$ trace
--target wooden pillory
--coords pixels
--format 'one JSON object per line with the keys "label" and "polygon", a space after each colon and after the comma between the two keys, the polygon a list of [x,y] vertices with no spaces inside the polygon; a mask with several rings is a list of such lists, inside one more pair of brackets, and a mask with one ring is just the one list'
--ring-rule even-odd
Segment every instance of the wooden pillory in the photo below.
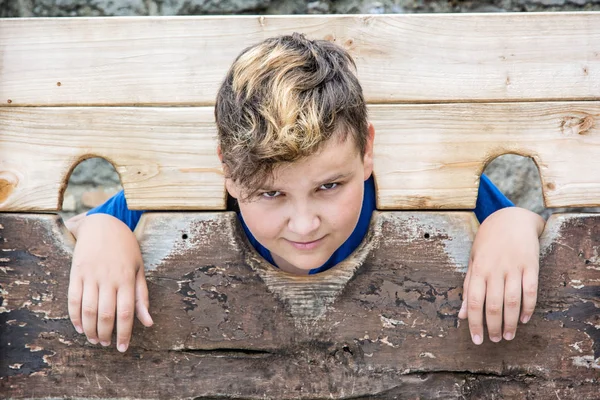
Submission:
{"label": "wooden pillory", "polygon": [[[539,168],[547,207],[599,206],[600,197],[600,13],[553,13],[545,14],[41,19],[0,19],[0,305],[0,398],[247,398],[600,399],[600,217],[592,214],[553,214],[542,237],[539,299],[532,321],[519,327],[515,341],[472,345],[467,324],[457,319],[470,247],[478,225],[473,214],[480,174],[490,160],[507,152],[532,157]],[[269,266],[249,247],[234,213],[225,211],[225,192],[216,146],[212,107],[217,88],[230,64],[242,49],[270,36],[295,32],[334,41],[347,48],[355,58],[376,131],[375,164],[378,206],[368,236],[350,258],[328,272],[308,277],[290,276]],[[136,323],[130,349],[124,354],[89,344],[73,329],[67,314],[67,286],[74,240],[57,214],[68,177],[79,161],[92,156],[104,157],[116,166],[131,208],[159,211],[145,214],[136,230],[146,265],[154,326],[147,329]]]}

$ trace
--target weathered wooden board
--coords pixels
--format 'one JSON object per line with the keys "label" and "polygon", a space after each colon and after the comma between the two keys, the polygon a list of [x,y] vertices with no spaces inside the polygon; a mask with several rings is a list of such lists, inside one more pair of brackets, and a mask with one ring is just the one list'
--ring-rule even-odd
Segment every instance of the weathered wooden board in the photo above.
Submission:
{"label": "weathered wooden board", "polygon": [[[374,105],[368,109],[375,128],[375,173],[379,209],[472,209],[475,205],[480,175],[488,162],[504,153],[516,153],[532,157],[539,167],[546,207],[600,206],[600,102],[404,105]],[[0,108],[0,209],[12,211],[46,211],[59,209],[69,174],[79,161],[90,156],[102,156],[113,163],[120,175],[130,207],[136,209],[225,209],[225,195],[222,170],[217,156],[213,109],[209,107],[190,108],[64,107]]]}
{"label": "weathered wooden board", "polygon": [[348,49],[358,63],[358,73],[369,102],[498,101],[599,99],[600,93],[600,13],[572,13],[524,13],[500,14],[347,16],[217,16],[213,17],[9,19],[0,20],[0,105],[208,105],[214,103],[216,91],[229,66],[241,50],[268,37],[300,31],[311,38],[332,40]]}
{"label": "weathered wooden board", "polygon": [[440,399],[469,398],[532,398],[597,399],[600,374],[600,215],[553,215],[549,221],[541,243],[542,256],[538,307],[530,323],[519,327],[515,341],[475,346],[470,341],[467,324],[456,320],[470,245],[477,226],[472,213],[438,213],[376,212],[369,235],[351,258],[328,272],[305,278],[283,273],[266,264],[246,243],[234,213],[146,213],[136,231],[143,251],[149,285],[154,326],[147,329],[137,324],[130,349],[124,354],[86,344],[83,337],[76,334],[67,317],[66,298],[72,239],[56,216],[0,214],[0,279],[2,302],[0,310],[0,392],[9,398],[75,397],[146,398],[407,398]]}

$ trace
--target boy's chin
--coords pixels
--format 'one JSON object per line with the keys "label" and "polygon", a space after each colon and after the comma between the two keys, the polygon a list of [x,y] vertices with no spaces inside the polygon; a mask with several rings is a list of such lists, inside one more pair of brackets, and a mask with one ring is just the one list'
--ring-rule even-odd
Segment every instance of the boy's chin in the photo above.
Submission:
{"label": "boy's chin", "polygon": [[312,256],[295,257],[294,259],[282,258],[284,262],[282,264],[281,261],[275,260],[280,265],[280,269],[289,271],[294,273],[294,270],[298,270],[296,273],[304,272],[306,275],[311,270],[321,267],[331,256],[323,256],[316,255]]}

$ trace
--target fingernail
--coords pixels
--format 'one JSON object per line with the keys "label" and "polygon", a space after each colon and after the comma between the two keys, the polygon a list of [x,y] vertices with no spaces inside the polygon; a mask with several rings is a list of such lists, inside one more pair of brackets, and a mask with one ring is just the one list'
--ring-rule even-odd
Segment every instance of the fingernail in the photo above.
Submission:
{"label": "fingernail", "polygon": [[495,343],[497,343],[501,341],[501,337],[495,336],[493,337],[491,337],[490,340]]}
{"label": "fingernail", "polygon": [[524,316],[522,319],[522,323],[525,324],[530,320],[530,316],[528,315]]}
{"label": "fingernail", "polygon": [[510,341],[511,340],[515,337],[514,336],[512,332],[508,332],[506,333],[505,333],[504,337],[505,339]]}
{"label": "fingernail", "polygon": [[127,345],[125,344],[119,344],[118,346],[118,350],[121,352],[125,352],[127,349]]}
{"label": "fingernail", "polygon": [[77,332],[77,333],[81,334],[83,333],[83,329],[79,326],[75,326],[75,328]]}
{"label": "fingernail", "polygon": [[98,340],[94,338],[88,338],[88,340],[91,344],[96,345],[98,342]]}
{"label": "fingernail", "polygon": [[472,339],[475,344],[478,345],[482,344],[482,338],[478,335],[473,335]]}
{"label": "fingernail", "polygon": [[101,345],[105,347],[110,346],[110,342],[108,341],[101,341]]}

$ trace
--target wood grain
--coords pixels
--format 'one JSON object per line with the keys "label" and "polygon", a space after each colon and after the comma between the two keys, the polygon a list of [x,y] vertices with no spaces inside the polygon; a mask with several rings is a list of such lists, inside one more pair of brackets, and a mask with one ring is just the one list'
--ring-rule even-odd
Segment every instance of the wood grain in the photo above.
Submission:
{"label": "wood grain", "polygon": [[[233,213],[146,213],[137,231],[146,265],[154,327],[147,329],[136,323],[132,345],[125,354],[87,344],[68,322],[66,298],[72,240],[57,216],[0,214],[0,284],[2,292],[0,315],[0,391],[9,398],[83,397],[122,398],[223,397],[238,398],[420,398],[424,399],[557,397],[564,399],[595,399],[600,378],[600,265],[599,252],[600,223],[598,215],[552,215],[542,238],[539,301],[531,323],[520,325],[514,341],[476,346],[470,342],[467,324],[457,321],[466,262],[476,223],[471,213],[376,212],[369,233],[356,253],[365,259],[353,267],[352,261],[317,276],[292,277],[304,286],[304,301],[312,304],[313,315],[295,313],[294,303],[277,286],[292,278],[266,264],[248,245]],[[319,305],[314,300],[329,296],[332,302]]]}
{"label": "wood grain", "polygon": [[88,157],[100,156],[111,162],[118,172],[130,209],[225,209],[225,193],[221,165],[216,152],[216,135],[212,108],[26,108],[0,109],[0,209],[13,210],[58,210],[62,205],[62,196],[72,170],[80,162]]}
{"label": "wood grain", "polygon": [[570,100],[592,100],[600,97],[600,14],[591,12],[572,13],[529,13],[440,15],[324,16],[249,16],[104,18],[6,19],[0,21],[0,106],[104,105],[210,105],[214,103],[216,91],[230,65],[241,50],[268,37],[295,32],[305,33],[309,38],[332,40],[348,49],[357,62],[359,76],[370,103],[415,102]]}
{"label": "wood grain", "polygon": [[[370,118],[375,127],[375,174],[379,209],[472,209],[475,205],[480,174],[491,160],[503,154],[514,153],[532,157],[540,171],[546,207],[600,206],[600,102],[549,102],[545,103],[494,103],[418,105],[374,105],[369,108]],[[212,107],[171,107],[167,108],[127,107],[24,107],[0,109],[0,211],[40,211],[57,210],[70,172],[83,158],[101,156],[111,161],[119,173],[130,209],[205,210],[225,209],[225,194],[222,171],[216,152],[216,133]]]}

